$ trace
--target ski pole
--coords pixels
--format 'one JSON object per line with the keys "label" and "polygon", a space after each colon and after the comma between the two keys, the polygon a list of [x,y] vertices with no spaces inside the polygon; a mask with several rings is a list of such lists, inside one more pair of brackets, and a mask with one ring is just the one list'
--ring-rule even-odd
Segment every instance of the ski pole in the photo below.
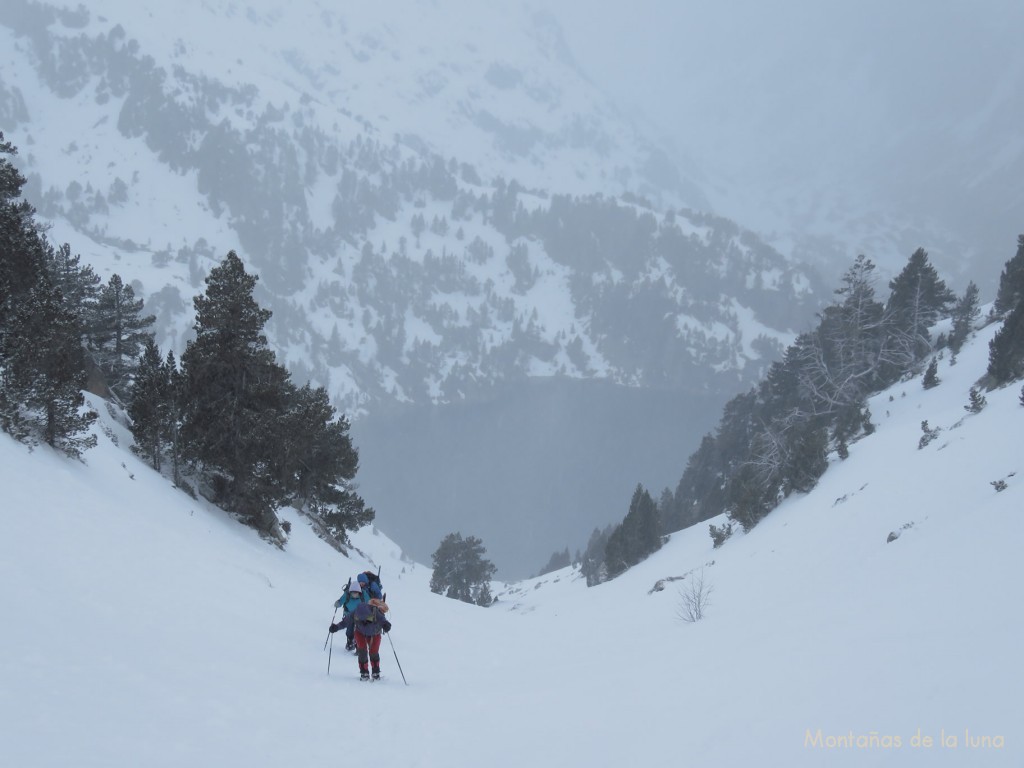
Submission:
{"label": "ski pole", "polygon": [[395,655],[396,663],[400,671],[404,684],[408,687],[408,683],[404,675],[404,671],[402,669],[395,650],[393,642],[390,637],[390,633],[385,633],[387,636],[391,645],[394,655]]}
{"label": "ski pole", "polygon": [[[328,636],[325,640],[324,649],[327,649],[328,641],[332,636],[333,632],[332,634],[329,630]],[[336,606],[334,614],[332,618],[332,626],[334,622],[338,608]]]}
{"label": "ski pole", "polygon": [[[333,650],[333,639],[334,633],[329,630],[327,639],[325,639],[325,649],[328,645],[328,640],[330,641],[329,657],[328,662],[327,673],[329,677],[331,661]],[[331,624],[333,628],[338,608],[336,605]]]}

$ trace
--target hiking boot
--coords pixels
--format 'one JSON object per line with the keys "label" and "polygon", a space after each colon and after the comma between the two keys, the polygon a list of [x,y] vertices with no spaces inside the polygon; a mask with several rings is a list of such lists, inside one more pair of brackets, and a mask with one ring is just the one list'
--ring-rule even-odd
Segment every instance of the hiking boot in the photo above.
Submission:
{"label": "hiking boot", "polygon": [[366,681],[370,680],[370,676],[368,672],[364,671],[363,670],[360,674],[360,680],[362,681]]}
{"label": "hiking boot", "polygon": [[381,674],[379,670],[374,670],[372,673],[372,677],[373,681],[380,680],[381,676]]}

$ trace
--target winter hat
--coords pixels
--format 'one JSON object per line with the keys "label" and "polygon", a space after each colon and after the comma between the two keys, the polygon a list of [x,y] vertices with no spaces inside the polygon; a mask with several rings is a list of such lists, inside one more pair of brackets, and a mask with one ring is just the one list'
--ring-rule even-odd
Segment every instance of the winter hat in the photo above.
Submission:
{"label": "winter hat", "polygon": [[369,579],[365,573],[361,573],[356,577],[360,585],[364,585],[368,583]]}

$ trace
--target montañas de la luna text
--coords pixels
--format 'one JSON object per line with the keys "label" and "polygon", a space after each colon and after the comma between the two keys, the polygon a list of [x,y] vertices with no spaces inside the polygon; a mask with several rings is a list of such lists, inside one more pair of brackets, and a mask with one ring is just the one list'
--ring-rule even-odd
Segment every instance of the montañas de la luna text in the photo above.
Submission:
{"label": "monta\u00f1as de la luna text", "polygon": [[1002,735],[994,735],[973,733],[966,727],[961,734],[940,729],[938,737],[924,733],[920,728],[910,737],[873,731],[857,733],[852,730],[842,734],[825,734],[820,727],[815,732],[809,728],[805,730],[804,748],[827,749],[900,749],[905,747],[920,749],[938,748],[943,749],[1004,749],[1006,738]]}

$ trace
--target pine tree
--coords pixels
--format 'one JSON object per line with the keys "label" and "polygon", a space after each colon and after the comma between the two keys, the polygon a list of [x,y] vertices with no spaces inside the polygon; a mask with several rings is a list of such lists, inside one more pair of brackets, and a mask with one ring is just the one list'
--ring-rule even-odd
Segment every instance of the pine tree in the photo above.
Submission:
{"label": "pine tree", "polygon": [[799,373],[801,390],[806,393],[815,414],[826,414],[860,406],[866,394],[892,378],[894,370],[898,370],[906,363],[907,353],[887,345],[891,323],[884,306],[875,299],[873,262],[860,254],[842,279],[844,285],[835,292],[841,301],[826,308],[815,331],[798,337],[794,351]]}
{"label": "pine tree", "polygon": [[980,316],[979,289],[972,280],[968,285],[963,296],[958,301],[952,312],[952,328],[949,338],[949,346],[954,354],[958,354],[973,329],[975,323]]}
{"label": "pine tree", "polygon": [[971,387],[969,391],[969,403],[963,407],[969,412],[976,414],[981,412],[987,404],[987,400],[976,387]]}
{"label": "pine tree", "polygon": [[776,496],[763,483],[756,468],[750,464],[744,464],[729,478],[725,499],[727,506],[729,519],[741,525],[745,531],[749,531],[775,506]]}
{"label": "pine tree", "polygon": [[924,448],[932,442],[938,436],[941,431],[941,427],[931,428],[925,419],[921,424],[922,435],[919,439],[918,448],[919,450]]}
{"label": "pine tree", "polygon": [[940,382],[937,373],[937,359],[933,356],[925,372],[922,382],[923,388],[927,390],[936,387]]}
{"label": "pine tree", "polygon": [[648,492],[639,484],[634,492],[629,509],[621,524],[610,534],[605,550],[605,561],[609,578],[613,578],[646,558],[661,547],[660,527],[656,505]]}
{"label": "pine tree", "polygon": [[607,580],[607,568],[605,563],[606,555],[606,545],[615,526],[610,525],[602,530],[597,528],[593,530],[586,547],[579,560],[581,573],[585,578],[588,587],[597,585]]}
{"label": "pine tree", "polygon": [[172,470],[172,478],[176,486],[183,487],[182,472],[185,461],[182,443],[180,436],[185,412],[185,400],[186,394],[184,373],[180,370],[172,350],[168,352],[163,365],[163,374],[167,387],[165,402],[166,411],[163,421],[165,431],[164,438]]}
{"label": "pine tree", "polygon": [[160,351],[152,337],[146,339],[144,349],[140,357],[131,391],[128,413],[132,421],[131,428],[134,439],[133,449],[157,470],[161,469],[163,452],[165,447],[167,402],[169,395],[169,384]]}
{"label": "pine tree", "polygon": [[350,440],[348,419],[337,416],[325,389],[306,386],[292,390],[288,400],[288,408],[282,419],[275,460],[282,484],[293,504],[306,507],[321,516],[331,533],[343,543],[348,542],[348,532],[357,530],[373,521],[375,514],[355,491],[354,480],[358,467],[358,453]]}
{"label": "pine tree", "polygon": [[47,254],[45,242],[34,219],[35,209],[28,203],[19,199],[25,179],[7,157],[17,154],[15,147],[6,141],[0,131],[0,335],[4,332],[19,299],[38,286],[45,272]]}
{"label": "pine tree", "polygon": [[94,411],[82,411],[85,402],[82,390],[85,384],[85,366],[78,318],[65,304],[60,290],[49,286],[44,281],[24,298],[11,319],[2,350],[5,395],[16,407],[11,424],[5,424],[7,430],[24,437],[37,436],[45,443],[74,457],[96,444],[96,436],[86,433],[98,416]]}
{"label": "pine tree", "polygon": [[143,300],[135,298],[134,291],[130,285],[124,285],[119,275],[114,274],[100,290],[96,301],[95,322],[92,339],[93,354],[110,390],[119,398],[125,399],[131,386],[131,380],[145,341],[150,335],[150,329],[155,322],[155,316],[142,316]]}
{"label": "pine tree", "polygon": [[277,535],[276,507],[287,495],[274,470],[278,436],[277,427],[287,408],[288,372],[278,365],[262,331],[271,313],[259,307],[252,296],[257,277],[247,274],[239,257],[233,251],[208,275],[206,294],[194,298],[196,340],[189,342],[182,359],[184,409],[180,436],[185,456],[199,465],[210,484],[214,500],[263,533]]}
{"label": "pine tree", "polygon": [[571,557],[567,546],[564,550],[554,552],[549,559],[546,565],[538,572],[537,576],[542,576],[548,573],[567,567],[571,564]]}
{"label": "pine tree", "polygon": [[711,523],[709,526],[709,533],[713,542],[713,548],[718,548],[722,546],[728,538],[730,538],[733,532],[732,522],[717,526]]}
{"label": "pine tree", "polygon": [[492,601],[489,584],[496,571],[496,567],[484,557],[486,550],[479,538],[470,536],[463,539],[460,533],[449,533],[442,541],[432,556],[433,572],[430,583],[430,590],[434,593],[465,602],[485,606],[489,605]]}
{"label": "pine tree", "polygon": [[100,278],[89,264],[82,264],[82,256],[71,255],[71,246],[65,243],[59,247],[47,249],[46,267],[50,277],[50,282],[59,289],[64,298],[64,305],[76,316],[82,337],[82,344],[89,352],[89,362],[94,363],[91,352],[97,329],[96,307],[100,292]]}
{"label": "pine tree", "polygon": [[[82,310],[59,285],[54,267],[71,254],[67,245],[55,251],[46,241],[34,219],[35,210],[27,203],[19,200],[25,180],[7,158],[17,152],[0,134],[0,427],[22,440],[40,440],[74,457],[95,444],[96,437],[87,433],[97,414],[84,410],[85,363],[82,348]],[[77,290],[78,284],[71,280],[66,290]]]}
{"label": "pine tree", "polygon": [[50,284],[46,271],[47,245],[34,220],[34,209],[26,202],[19,199],[26,180],[7,158],[16,154],[14,146],[4,140],[0,131],[0,427],[19,439],[28,439],[31,431],[24,422],[19,392],[14,389],[15,381],[20,378],[10,358],[20,343],[18,335],[21,331],[13,328],[15,314],[21,307],[32,290],[45,290]]}
{"label": "pine tree", "polygon": [[990,342],[989,363],[987,372],[995,384],[1003,384],[1024,377],[1024,294],[1022,294],[1017,304],[1005,318],[1003,325]]}
{"label": "pine tree", "polygon": [[921,359],[930,349],[929,328],[949,310],[956,297],[939,277],[923,249],[919,248],[912,255],[899,275],[890,282],[891,293],[887,305],[888,312],[891,316],[893,329],[897,335],[897,342],[906,349],[911,361]]}
{"label": "pine tree", "polygon": [[810,492],[827,469],[828,431],[814,421],[808,420],[797,424],[786,434],[787,454],[783,470],[783,490],[787,494],[792,491],[804,493]]}
{"label": "pine tree", "polygon": [[1024,234],[1018,236],[1018,244],[1016,254],[1007,262],[1001,275],[993,310],[996,315],[1000,316],[1014,309],[1024,297]]}

